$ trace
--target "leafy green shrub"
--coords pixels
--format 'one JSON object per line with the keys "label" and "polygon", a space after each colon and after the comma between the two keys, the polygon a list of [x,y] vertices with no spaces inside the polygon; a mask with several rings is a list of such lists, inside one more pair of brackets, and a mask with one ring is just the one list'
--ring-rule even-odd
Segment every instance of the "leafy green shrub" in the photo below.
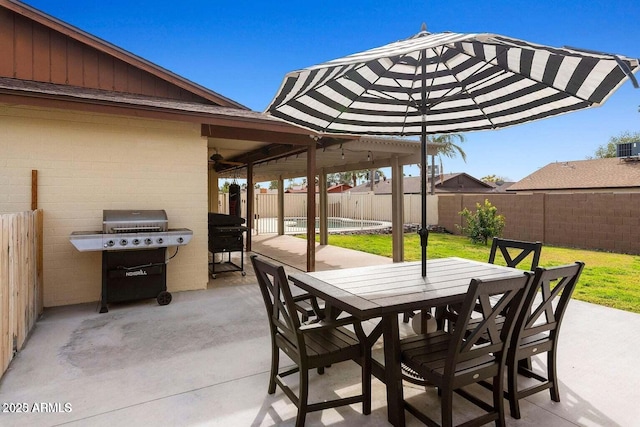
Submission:
{"label": "leafy green shrub", "polygon": [[497,213],[497,208],[490,203],[488,199],[485,199],[484,204],[476,203],[476,211],[472,212],[465,208],[459,214],[463,217],[465,225],[461,226],[457,225],[463,234],[470,238],[473,243],[484,243],[486,246],[489,238],[501,236],[505,224],[505,220],[504,216]]}

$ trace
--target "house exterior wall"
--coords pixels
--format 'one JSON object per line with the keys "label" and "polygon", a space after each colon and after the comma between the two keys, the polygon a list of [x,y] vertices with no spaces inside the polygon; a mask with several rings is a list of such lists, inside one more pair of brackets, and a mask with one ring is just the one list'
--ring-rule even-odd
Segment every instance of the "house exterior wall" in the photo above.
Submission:
{"label": "house exterior wall", "polygon": [[462,220],[459,212],[465,207],[472,211],[476,210],[476,203],[483,203],[486,198],[497,208],[499,213],[505,216],[506,222],[503,236],[507,238],[541,242],[552,245],[611,251],[621,253],[640,254],[640,193],[547,193],[479,195],[440,195],[438,204],[440,224],[453,233],[460,234],[458,227]]}
{"label": "house exterior wall", "polygon": [[[167,286],[169,291],[175,291],[206,288],[208,282],[207,219],[207,142],[201,137],[199,124],[152,120],[30,107],[19,107],[0,104],[0,213],[30,210],[31,201],[31,170],[38,170],[38,207],[44,210],[44,306],[54,306],[96,301],[101,295],[101,252],[78,252],[67,239],[72,231],[101,230],[103,209],[166,209],[170,228],[186,227],[194,231],[191,243],[183,247],[167,267]],[[173,255],[173,249],[169,249],[167,255]]]}

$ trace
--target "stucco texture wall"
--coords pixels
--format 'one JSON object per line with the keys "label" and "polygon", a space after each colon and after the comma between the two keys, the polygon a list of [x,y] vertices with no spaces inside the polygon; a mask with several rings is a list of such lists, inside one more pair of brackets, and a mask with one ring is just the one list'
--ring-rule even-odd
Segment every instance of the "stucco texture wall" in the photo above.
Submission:
{"label": "stucco texture wall", "polygon": [[[103,209],[166,209],[170,228],[186,227],[194,231],[191,243],[182,247],[167,267],[167,286],[169,291],[176,291],[206,288],[208,280],[207,223],[207,141],[201,137],[198,124],[143,119],[30,107],[0,105],[0,213],[25,211],[31,208],[31,170],[38,170],[38,207],[44,210],[44,306],[55,306],[97,301],[101,294],[101,252],[78,252],[69,241],[70,232],[101,230]],[[169,248],[166,255],[171,256],[175,249]]]}

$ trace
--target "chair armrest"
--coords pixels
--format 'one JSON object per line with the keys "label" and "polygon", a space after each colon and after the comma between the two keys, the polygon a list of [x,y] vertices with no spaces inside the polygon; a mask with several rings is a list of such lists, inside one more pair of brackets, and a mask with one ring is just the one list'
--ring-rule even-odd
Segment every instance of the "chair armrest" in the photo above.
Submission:
{"label": "chair armrest", "polygon": [[299,330],[303,333],[308,332],[318,331],[324,329],[335,328],[340,326],[351,325],[359,325],[361,321],[351,316],[329,321],[323,319],[316,322],[311,323],[300,326]]}
{"label": "chair armrest", "polygon": [[[306,301],[308,300],[310,304],[313,311],[318,318],[324,318],[325,316],[323,309],[319,305],[316,296],[309,293],[305,293],[303,294],[297,295],[293,297],[293,301],[296,302]],[[306,309],[304,307],[296,306],[296,309],[300,312],[304,314],[308,314]]]}
{"label": "chair armrest", "polygon": [[296,302],[309,299],[315,298],[316,297],[309,293],[304,293],[306,294],[302,294],[294,296],[293,297],[293,301]]}

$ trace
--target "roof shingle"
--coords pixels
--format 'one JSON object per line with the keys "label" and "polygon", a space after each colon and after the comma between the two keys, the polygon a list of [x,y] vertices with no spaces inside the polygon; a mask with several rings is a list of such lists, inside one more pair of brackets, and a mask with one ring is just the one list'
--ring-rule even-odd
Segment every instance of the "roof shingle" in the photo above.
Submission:
{"label": "roof shingle", "polygon": [[640,187],[640,161],[628,160],[617,158],[604,158],[597,159],[551,163],[526,177],[511,186],[507,191],[557,190],[582,189],[596,189]]}

